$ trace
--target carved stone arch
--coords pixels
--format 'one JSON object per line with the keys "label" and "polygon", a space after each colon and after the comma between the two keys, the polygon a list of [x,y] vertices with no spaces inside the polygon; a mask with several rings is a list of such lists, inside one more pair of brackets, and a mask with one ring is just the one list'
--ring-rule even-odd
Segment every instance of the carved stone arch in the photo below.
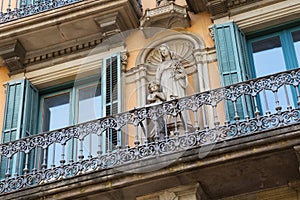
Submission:
{"label": "carved stone arch", "polygon": [[192,83],[194,83],[188,87],[193,90],[186,95],[210,89],[203,83],[209,82],[208,79],[207,60],[206,55],[207,53],[204,40],[200,37],[192,33],[188,32],[179,32],[172,31],[168,32],[160,32],[154,36],[152,41],[145,46],[143,48],[139,53],[136,60],[135,66],[136,76],[137,96],[137,100],[138,106],[143,106],[147,104],[146,98],[148,93],[147,88],[147,84],[155,79],[155,75],[157,70],[157,67],[161,60],[158,48],[161,44],[167,44],[171,52],[173,58],[180,60],[183,65],[188,76],[193,79]]}
{"label": "carved stone arch", "polygon": [[143,64],[148,66],[148,70],[154,70],[159,61],[159,58],[157,49],[160,45],[165,43],[169,46],[172,53],[177,59],[181,60],[186,68],[190,68],[192,66],[196,65],[197,60],[194,55],[195,51],[200,51],[205,49],[205,44],[203,39],[199,37],[192,33],[182,32],[175,32],[177,33],[172,33],[166,36],[159,37],[157,38],[146,46],[143,49],[139,54],[136,61],[136,66]]}

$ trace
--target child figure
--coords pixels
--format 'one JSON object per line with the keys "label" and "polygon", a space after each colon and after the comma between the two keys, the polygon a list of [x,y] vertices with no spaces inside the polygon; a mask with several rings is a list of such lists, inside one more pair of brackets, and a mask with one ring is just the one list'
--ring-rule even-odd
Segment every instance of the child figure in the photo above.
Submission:
{"label": "child figure", "polygon": [[148,88],[149,94],[147,98],[147,99],[151,104],[154,103],[158,103],[162,102],[166,100],[164,93],[160,91],[160,85],[157,83],[155,82],[151,82],[148,84]]}

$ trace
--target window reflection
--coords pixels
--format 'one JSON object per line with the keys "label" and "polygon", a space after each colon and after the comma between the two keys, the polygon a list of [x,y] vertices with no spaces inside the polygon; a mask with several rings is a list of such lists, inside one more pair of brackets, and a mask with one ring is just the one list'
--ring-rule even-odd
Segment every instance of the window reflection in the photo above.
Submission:
{"label": "window reflection", "polygon": [[69,93],[65,93],[59,95],[48,97],[44,99],[43,114],[43,131],[48,131],[57,129],[65,127],[69,125],[69,119],[70,103],[69,101],[70,97]]}
{"label": "window reflection", "polygon": [[[287,69],[284,58],[283,50],[280,38],[279,36],[276,36],[257,41],[252,43],[253,57],[254,65],[255,69],[256,77],[260,77],[284,71]],[[260,100],[261,108],[264,115],[268,111],[275,114],[276,110],[276,98],[272,91],[266,90],[266,97],[260,92]],[[292,99],[292,93],[290,88],[288,88],[287,93],[284,90],[282,86],[278,91],[277,95],[281,105],[284,109],[287,108],[286,95],[289,95],[289,99]]]}
{"label": "window reflection", "polygon": [[298,68],[300,65],[300,30],[298,31],[292,32],[292,36],[293,40],[296,53],[296,55],[298,63]]}
{"label": "window reflection", "polygon": [[[78,100],[78,123],[80,123],[88,121],[95,119],[100,118],[102,113],[101,97],[101,93],[100,86],[95,85],[88,87],[79,89]],[[90,155],[95,156],[97,155],[98,145],[98,138],[96,134],[91,134],[85,138],[83,142],[83,153],[85,158],[86,158]]]}
{"label": "window reflection", "polygon": [[253,55],[254,65],[255,67],[256,77],[259,77],[264,76],[270,74],[281,72],[286,70],[286,66],[285,64],[283,51],[281,43],[280,38],[279,36],[275,36],[273,37],[258,41],[252,43]]}
{"label": "window reflection", "polygon": [[79,106],[78,111],[79,109],[78,118],[78,123],[80,123],[88,121],[102,117],[101,116],[102,111],[101,100],[101,95],[100,86],[93,86],[80,89],[79,90]]}

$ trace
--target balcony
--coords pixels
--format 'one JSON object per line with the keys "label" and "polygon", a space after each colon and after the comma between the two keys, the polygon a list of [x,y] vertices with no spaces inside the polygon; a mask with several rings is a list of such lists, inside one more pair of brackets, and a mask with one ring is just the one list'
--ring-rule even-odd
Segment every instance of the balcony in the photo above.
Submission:
{"label": "balcony", "polygon": [[2,4],[0,18],[0,54],[9,70],[11,75],[26,71],[33,65],[40,64],[39,68],[43,68],[45,63],[54,58],[60,63],[72,60],[79,57],[87,55],[90,49],[101,43],[105,39],[114,34],[138,28],[139,26],[139,19],[142,15],[142,8],[139,0],[116,0],[112,1],[104,0],[86,0],[82,1],[72,0],[45,0],[35,1],[34,5],[29,4],[18,7],[24,1],[16,0],[0,0]]}
{"label": "balcony", "polygon": [[[294,167],[296,154],[286,151],[290,147],[300,151],[299,143],[300,101],[299,85],[300,81],[300,69],[284,72],[189,96],[171,101],[135,109],[113,116],[109,116],[85,123],[53,131],[43,133],[8,143],[0,145],[0,156],[7,161],[2,167],[5,171],[5,177],[0,183],[0,194],[3,195],[32,188],[40,187],[44,185],[57,184],[62,180],[70,181],[75,178],[77,182],[85,176],[92,177],[94,172],[108,174],[109,170],[116,169],[129,172],[148,171],[150,166],[166,163],[162,168],[170,164],[168,160],[181,163],[194,152],[199,152],[196,160],[189,165],[189,169],[217,162],[222,162],[222,158],[213,158],[218,160],[213,162],[210,155],[215,156],[223,152],[225,147],[230,148],[237,153],[236,158],[242,155],[248,157],[253,154],[267,152],[278,147],[285,153],[280,162],[288,163],[286,174],[288,180],[299,179],[299,175],[295,173],[298,169]],[[101,138],[106,137],[106,141],[111,141],[110,132],[117,132],[118,138],[115,146],[110,142],[103,143]],[[234,115],[233,119],[224,116],[226,105],[230,105]],[[269,165],[274,168],[278,165],[278,160],[271,163],[269,157],[263,159],[268,161],[265,167]],[[243,102],[244,114],[240,117],[237,102]],[[274,172],[279,178],[277,183],[286,181],[280,172]],[[237,150],[249,147],[254,144],[257,146],[249,152]],[[77,148],[70,149],[70,144],[76,144]],[[84,150],[84,144],[89,148]],[[103,145],[107,146],[103,152]],[[180,169],[184,170],[182,163]],[[289,91],[293,91],[292,95]],[[209,159],[205,159],[208,155]]]}
{"label": "balcony", "polygon": [[[10,22],[11,21],[30,16],[44,12],[52,10],[79,2],[83,1],[85,0],[39,0],[35,1],[17,0],[1,0],[1,2],[0,23]],[[142,10],[141,2],[138,0],[135,1],[138,3],[139,8],[138,9]]]}

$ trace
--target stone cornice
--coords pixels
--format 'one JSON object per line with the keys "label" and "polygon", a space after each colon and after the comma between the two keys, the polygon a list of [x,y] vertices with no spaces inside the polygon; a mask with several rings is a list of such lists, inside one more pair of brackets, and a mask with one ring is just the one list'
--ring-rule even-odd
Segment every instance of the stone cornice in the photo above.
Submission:
{"label": "stone cornice", "polygon": [[[105,39],[119,32],[133,29],[139,27],[139,18],[142,14],[137,0],[117,0],[113,1],[107,0],[86,0],[77,3],[45,12],[4,23],[0,25],[0,56],[4,59],[6,64],[10,70],[11,74],[15,74],[21,71],[25,71],[28,66],[58,58],[66,57],[75,53],[91,49],[101,43]],[[19,52],[6,54],[7,45],[12,43],[16,40],[24,50],[22,56]],[[118,40],[113,43],[120,43]],[[116,45],[111,43],[110,45]]]}
{"label": "stone cornice", "polygon": [[[107,0],[84,0],[86,1],[79,2],[74,4],[59,8],[35,15],[20,19],[11,22],[0,24],[0,37],[3,40],[12,36],[21,34],[25,33],[29,31],[40,30],[40,29],[76,19],[84,18],[92,14],[103,12],[106,10],[112,10],[126,5],[127,2],[130,1],[132,6],[134,0],[113,0],[115,1]],[[139,11],[137,17],[141,17],[141,11]]]}
{"label": "stone cornice", "polygon": [[213,19],[217,19],[232,14],[232,12],[240,12],[246,10],[252,9],[254,8],[250,5],[255,5],[255,8],[257,8],[258,4],[273,4],[282,1],[286,1],[284,0],[187,0],[187,5],[188,3],[189,8],[192,12],[197,13],[205,11],[207,11],[211,14]]}
{"label": "stone cornice", "polygon": [[66,46],[66,47],[62,49],[58,49],[42,54],[26,58],[24,62],[24,65],[27,66],[38,63],[47,61],[48,60],[56,58],[61,57],[79,52],[88,50],[93,48],[99,44],[103,43],[102,42],[102,39],[94,39],[96,40],[87,41],[83,43],[79,43],[71,46]]}

